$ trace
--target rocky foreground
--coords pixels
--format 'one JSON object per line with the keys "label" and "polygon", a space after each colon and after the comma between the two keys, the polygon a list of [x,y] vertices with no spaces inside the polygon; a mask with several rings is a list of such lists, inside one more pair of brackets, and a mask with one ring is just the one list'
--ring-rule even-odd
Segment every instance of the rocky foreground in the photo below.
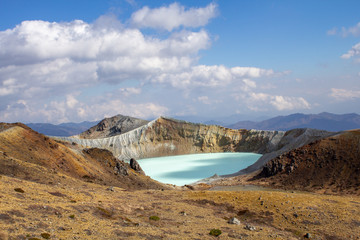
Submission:
{"label": "rocky foreground", "polygon": [[[159,119],[133,131],[126,140],[137,140],[123,143],[139,153],[145,149],[159,145],[158,152],[165,153],[164,149],[174,149],[170,152],[176,154],[182,144],[195,151],[229,151],[253,149],[264,152],[264,156],[275,156],[268,164],[251,174],[225,178],[215,185],[255,184],[283,189],[245,187],[230,191],[211,191],[212,184],[183,187],[175,187],[157,182],[144,175],[133,160],[130,165],[113,156],[110,145],[106,145],[109,150],[97,148],[110,143],[121,136],[93,140],[94,146],[82,145],[75,141],[64,142],[52,139],[34,131],[22,124],[0,124],[0,239],[188,239],[360,239],[360,198],[358,194],[359,130],[337,134],[305,129],[281,132],[234,130],[212,126],[189,124],[168,119]],[[304,190],[323,193],[299,192],[294,190],[303,185],[307,186]],[[323,189],[319,192],[317,176],[322,176]],[[327,192],[337,195],[324,194],[326,186],[333,186],[335,190]],[[170,148],[165,144],[174,144]]]}
{"label": "rocky foreground", "polygon": [[[312,239],[359,239],[360,233],[360,198],[355,196],[350,197],[312,194],[299,192],[259,191],[246,191],[226,192],[218,191],[144,190],[130,191],[122,188],[105,186],[78,180],[62,175],[52,183],[42,184],[17,178],[2,175],[0,179],[0,199],[1,203],[0,216],[0,239],[150,239],[276,239],[304,239],[304,237]],[[211,229],[218,229],[222,234],[217,237],[210,235]]]}

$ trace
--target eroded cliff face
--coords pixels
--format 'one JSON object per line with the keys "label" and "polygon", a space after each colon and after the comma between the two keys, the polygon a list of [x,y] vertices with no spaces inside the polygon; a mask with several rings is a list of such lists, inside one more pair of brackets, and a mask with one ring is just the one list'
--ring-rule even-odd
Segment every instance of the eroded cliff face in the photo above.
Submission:
{"label": "eroded cliff face", "polygon": [[161,117],[143,126],[123,134],[108,138],[92,139],[68,138],[60,138],[60,139],[77,143],[89,147],[105,148],[113,152],[119,159],[128,160],[131,158],[139,159],[151,157],[167,156],[185,154],[220,152],[253,152],[262,154],[276,150],[279,143],[285,133],[281,131],[236,130],[213,125],[194,124],[182,121]]}
{"label": "eroded cliff face", "polygon": [[72,138],[57,138],[61,140],[72,142],[88,147],[94,147],[108,149],[118,158],[128,162],[131,158],[140,159],[154,157],[202,153],[231,152],[251,152],[264,154],[253,166],[234,174],[245,174],[256,170],[260,168],[269,160],[276,157],[285,152],[302,146],[312,141],[320,139],[330,135],[329,132],[311,129],[299,129],[291,130],[286,132],[282,131],[248,130],[242,129],[236,130],[214,125],[207,125],[191,123],[168,118],[161,117],[143,126],[126,133],[112,137],[95,139],[82,139],[78,137]]}

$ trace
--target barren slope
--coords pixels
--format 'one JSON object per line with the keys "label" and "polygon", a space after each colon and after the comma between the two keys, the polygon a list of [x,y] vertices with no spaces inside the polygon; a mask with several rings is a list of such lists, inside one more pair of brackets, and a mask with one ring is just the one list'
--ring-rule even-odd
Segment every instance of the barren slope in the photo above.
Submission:
{"label": "barren slope", "polygon": [[[76,181],[69,177],[65,176],[60,184],[53,185],[41,184],[0,175],[0,199],[1,203],[0,216],[0,239],[29,239],[33,237],[41,239],[48,233],[51,239],[189,239],[303,239],[305,234],[309,233],[312,239],[357,239],[360,234],[360,198],[301,193],[258,191],[218,192],[208,191],[150,190],[127,191],[115,187],[113,191],[108,191],[106,186]],[[209,235],[210,229],[220,229],[223,233],[217,238]],[[228,220],[234,216],[240,220],[240,225],[229,224]],[[151,220],[150,216],[157,216],[160,220]],[[253,231],[246,229],[246,226],[256,227]],[[24,191],[19,192],[18,188]]]}
{"label": "barren slope", "polygon": [[[214,191],[197,191],[160,189],[161,185],[128,169],[129,176],[133,176],[131,184],[127,182],[121,187],[125,180],[112,172],[117,162],[109,151],[97,149],[82,149],[78,146],[70,144],[68,146],[45,137],[20,124],[0,124],[0,239],[182,239],[303,239],[306,234],[313,239],[359,239],[360,233],[360,196],[336,196],[284,191],[260,190],[228,192]],[[211,229],[219,229],[223,233],[217,238],[209,234]],[[240,225],[229,224],[228,220],[234,216],[240,220]],[[137,188],[160,188],[157,190],[129,190],[131,185]],[[339,144],[348,143],[346,138],[334,138]],[[108,183],[115,187],[109,189]],[[148,184],[139,186],[135,183]],[[356,132],[351,134],[360,135]]]}
{"label": "barren slope", "polygon": [[[125,163],[116,159],[110,151],[97,149],[84,149],[80,146],[55,141],[45,136],[34,131],[22,124],[8,124],[0,123],[0,174],[11,176],[43,183],[53,182],[48,174],[55,175],[59,172],[78,179],[95,182],[107,185],[119,186],[128,189],[163,188],[163,185],[154,181],[149,178],[134,171]],[[125,170],[127,174],[123,174]]]}
{"label": "barren slope", "polygon": [[325,192],[343,192],[360,194],[360,130],[355,130],[351,131],[347,131],[331,137],[317,141],[279,156],[266,164],[260,174],[256,177],[272,185],[289,188]]}

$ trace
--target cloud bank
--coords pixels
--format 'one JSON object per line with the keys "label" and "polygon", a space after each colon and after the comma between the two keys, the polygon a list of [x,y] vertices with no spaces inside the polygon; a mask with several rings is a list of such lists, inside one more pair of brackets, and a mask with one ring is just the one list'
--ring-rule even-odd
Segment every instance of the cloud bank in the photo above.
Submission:
{"label": "cloud bank", "polygon": [[[204,7],[186,9],[177,2],[168,6],[152,9],[144,7],[133,13],[129,21],[123,23],[113,16],[102,16],[92,24],[79,20],[68,22],[24,21],[13,28],[0,32],[0,121],[55,122],[93,120],[121,113],[143,118],[149,118],[170,114],[175,115],[181,112],[186,112],[194,98],[199,105],[191,106],[191,112],[196,113],[204,104],[208,105],[221,103],[228,104],[241,100],[244,109],[260,111],[272,109],[279,110],[309,109],[310,105],[303,97],[285,96],[260,91],[258,81],[274,78],[286,74],[256,67],[227,67],[223,65],[198,65],[199,51],[210,48],[212,40],[209,34],[204,28],[218,13],[217,5],[212,3]],[[169,31],[168,37],[162,38],[143,33],[141,28],[151,28]],[[180,106],[179,101],[185,102]]]}
{"label": "cloud bank", "polygon": [[339,101],[344,101],[357,98],[360,98],[360,91],[354,90],[341,89],[335,88],[333,88],[332,87],[330,96],[334,98]]}

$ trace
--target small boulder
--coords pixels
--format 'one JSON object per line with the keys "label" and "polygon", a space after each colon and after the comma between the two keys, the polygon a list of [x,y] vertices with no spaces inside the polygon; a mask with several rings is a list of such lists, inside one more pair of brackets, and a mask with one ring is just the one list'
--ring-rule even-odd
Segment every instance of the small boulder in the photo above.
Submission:
{"label": "small boulder", "polygon": [[227,222],[230,224],[240,225],[240,220],[238,220],[238,219],[234,217],[232,218]]}
{"label": "small boulder", "polygon": [[139,173],[144,174],[144,173],[141,167],[140,168],[140,164],[133,158],[131,158],[130,161],[130,167],[134,170]]}
{"label": "small boulder", "polygon": [[254,226],[247,224],[244,228],[247,230],[251,231],[255,231],[256,229]]}
{"label": "small boulder", "polygon": [[124,162],[122,161],[117,161],[116,164],[115,169],[114,167],[115,174],[125,176],[129,175],[128,174],[127,168]]}
{"label": "small boulder", "polygon": [[304,238],[310,239],[312,237],[310,233],[306,233],[304,236]]}

